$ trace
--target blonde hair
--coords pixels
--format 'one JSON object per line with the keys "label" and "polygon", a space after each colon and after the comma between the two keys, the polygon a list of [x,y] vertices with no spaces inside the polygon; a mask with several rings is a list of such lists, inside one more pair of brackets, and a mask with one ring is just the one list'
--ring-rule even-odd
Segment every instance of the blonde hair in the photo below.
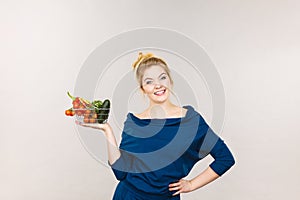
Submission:
{"label": "blonde hair", "polygon": [[142,86],[142,78],[146,69],[154,65],[158,65],[162,67],[165,71],[166,73],[169,77],[171,84],[173,84],[173,81],[171,75],[170,70],[166,62],[162,59],[158,57],[151,53],[144,54],[141,52],[139,52],[139,55],[136,61],[132,64],[133,70],[134,70],[136,79],[139,84],[141,89],[143,89]]}

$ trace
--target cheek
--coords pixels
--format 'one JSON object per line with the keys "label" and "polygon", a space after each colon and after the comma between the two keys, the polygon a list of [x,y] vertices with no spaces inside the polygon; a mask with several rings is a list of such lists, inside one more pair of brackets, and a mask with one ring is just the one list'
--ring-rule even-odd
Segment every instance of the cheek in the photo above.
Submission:
{"label": "cheek", "polygon": [[164,85],[164,86],[169,88],[171,85],[170,80],[166,79],[168,80],[164,80],[160,83],[163,85]]}
{"label": "cheek", "polygon": [[154,92],[153,91],[153,87],[149,86],[144,86],[142,89],[143,92],[147,94],[150,93]]}

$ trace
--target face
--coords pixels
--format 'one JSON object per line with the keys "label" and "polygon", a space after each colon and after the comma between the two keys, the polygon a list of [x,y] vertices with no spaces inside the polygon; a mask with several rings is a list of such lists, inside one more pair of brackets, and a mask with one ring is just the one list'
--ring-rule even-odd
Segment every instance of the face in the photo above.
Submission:
{"label": "face", "polygon": [[142,79],[142,86],[143,92],[147,95],[151,102],[156,104],[165,102],[169,98],[170,90],[172,86],[170,80],[170,79],[166,72],[161,66],[157,65],[153,65],[145,70]]}

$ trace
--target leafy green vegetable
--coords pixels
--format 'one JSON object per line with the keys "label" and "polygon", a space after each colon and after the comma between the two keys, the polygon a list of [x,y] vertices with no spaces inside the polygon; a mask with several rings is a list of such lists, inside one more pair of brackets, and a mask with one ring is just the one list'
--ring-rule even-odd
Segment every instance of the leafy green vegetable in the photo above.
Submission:
{"label": "leafy green vegetable", "polygon": [[99,114],[100,110],[102,107],[102,101],[98,100],[94,100],[92,103],[92,104],[95,108],[96,113]]}

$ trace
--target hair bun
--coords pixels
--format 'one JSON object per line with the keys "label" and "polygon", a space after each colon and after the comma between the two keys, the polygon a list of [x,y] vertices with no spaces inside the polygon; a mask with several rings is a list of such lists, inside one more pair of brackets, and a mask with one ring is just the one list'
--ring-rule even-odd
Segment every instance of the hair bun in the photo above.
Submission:
{"label": "hair bun", "polygon": [[144,53],[140,52],[139,53],[137,60],[132,64],[133,69],[137,69],[141,62],[144,61],[144,60],[154,56],[152,53],[142,54]]}

